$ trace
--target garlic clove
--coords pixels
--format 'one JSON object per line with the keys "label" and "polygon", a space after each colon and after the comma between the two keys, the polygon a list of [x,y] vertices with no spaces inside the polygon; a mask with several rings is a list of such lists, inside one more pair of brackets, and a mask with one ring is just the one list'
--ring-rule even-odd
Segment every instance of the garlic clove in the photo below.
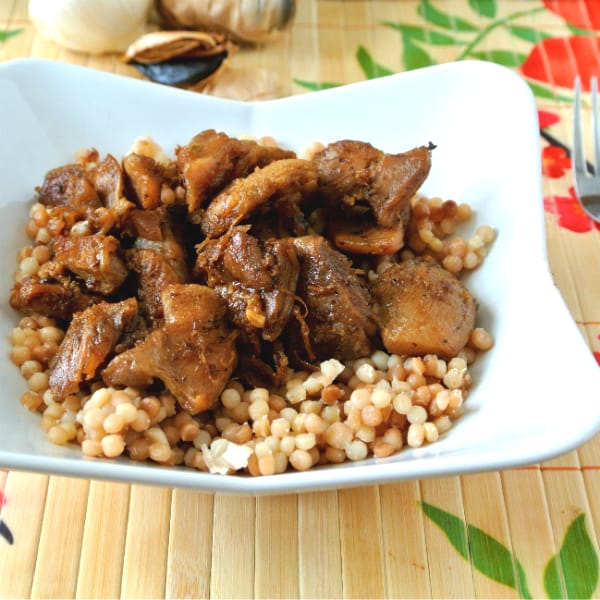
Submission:
{"label": "garlic clove", "polygon": [[288,27],[294,20],[296,4],[293,0],[156,0],[156,7],[166,27],[174,29],[193,29],[226,32],[238,41],[250,43],[261,43],[267,41]]}
{"label": "garlic clove", "polygon": [[152,81],[163,84],[176,86],[196,83],[205,79],[214,74],[222,64],[226,57],[226,53],[212,55],[196,60],[190,60],[184,59],[180,60],[174,59],[167,62],[153,64],[133,63],[139,72]]}
{"label": "garlic clove", "polygon": [[159,31],[142,36],[129,46],[123,58],[124,61],[131,64],[146,77],[155,82],[169,85],[182,86],[195,85],[216,75],[236,47],[222,35],[202,32],[176,31]]}
{"label": "garlic clove", "polygon": [[158,31],[143,35],[134,41],[127,49],[124,56],[126,62],[134,61],[138,63],[145,63],[149,64],[161,62],[177,57],[190,56],[201,56],[222,51],[225,45],[225,41],[223,36],[201,32],[179,31]]}

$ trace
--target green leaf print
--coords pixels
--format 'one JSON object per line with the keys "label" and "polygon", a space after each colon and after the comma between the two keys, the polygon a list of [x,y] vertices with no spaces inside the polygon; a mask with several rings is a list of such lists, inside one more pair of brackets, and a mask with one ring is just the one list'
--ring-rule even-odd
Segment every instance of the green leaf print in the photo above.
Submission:
{"label": "green leaf print", "polygon": [[421,507],[426,516],[436,524],[443,532],[449,540],[453,547],[467,560],[469,560],[469,553],[466,526],[463,520],[448,512],[426,502],[421,502]]}
{"label": "green leaf print", "polygon": [[[469,524],[465,524],[463,520],[433,505],[423,502],[421,505],[425,514],[442,530],[454,548],[480,572],[491,579],[519,591],[523,598],[531,598],[526,582],[525,574],[520,564],[505,546],[479,528]],[[515,573],[515,565],[517,570],[518,577]]]}
{"label": "green leaf print", "polygon": [[490,51],[475,52],[471,52],[470,56],[477,59],[489,61],[508,67],[518,67],[526,60],[527,55],[513,51],[497,50],[488,50]]}
{"label": "green leaf print", "polygon": [[402,59],[404,70],[410,70],[430,66],[436,64],[429,54],[422,48],[419,45],[415,44],[410,36],[402,35],[403,51]]}
{"label": "green leaf print", "polygon": [[558,94],[551,89],[543,86],[530,80],[525,80],[534,94],[538,98],[546,99],[559,100],[565,102],[571,102],[572,98],[564,95]]}
{"label": "green leaf print", "polygon": [[393,74],[393,71],[375,62],[370,54],[363,46],[359,46],[356,52],[356,59],[364,74],[367,79],[373,79],[379,77]]}
{"label": "green leaf print", "polygon": [[589,36],[597,36],[597,32],[587,29],[578,27],[569,23],[565,23],[566,27],[570,31],[572,35]]}
{"label": "green leaf print", "polygon": [[423,42],[436,46],[444,46],[463,45],[463,42],[447,34],[433,30],[430,30],[424,27],[413,25],[407,25],[399,23],[385,21],[381,23],[385,26],[395,30],[411,38],[411,39]]}
{"label": "green leaf print", "polygon": [[518,38],[535,44],[547,38],[554,37],[550,34],[546,33],[540,31],[536,29],[531,28],[522,26],[510,25],[506,25],[506,29],[510,32],[510,34]]}
{"label": "green leaf print", "polygon": [[[599,561],[595,548],[588,535],[585,523],[585,514],[582,513],[573,520],[567,530],[558,553],[549,560],[544,572],[544,587],[549,598],[562,598],[564,593],[567,598],[591,598],[598,584],[599,572]],[[564,581],[565,588],[563,593],[561,581]]]}
{"label": "green leaf print", "polygon": [[0,42],[2,42],[23,32],[24,30],[23,28],[19,28],[17,29],[10,30],[4,31],[0,31]]}
{"label": "green leaf print", "polygon": [[497,5],[496,0],[469,0],[469,4],[472,9],[480,15],[484,17],[493,18],[496,16],[497,9]]}
{"label": "green leaf print", "polygon": [[544,571],[544,588],[549,599],[561,599],[565,598],[562,586],[558,559],[555,555],[548,563]]}
{"label": "green leaf print", "polygon": [[298,85],[308,90],[312,91],[316,91],[320,90],[329,89],[341,86],[343,84],[331,82],[319,82],[303,80],[298,79],[294,78],[293,81],[296,85]]}
{"label": "green leaf print", "polygon": [[478,31],[478,27],[466,20],[462,18],[450,15],[434,7],[429,0],[422,0],[417,9],[418,14],[428,22],[448,30],[464,32],[474,32]]}

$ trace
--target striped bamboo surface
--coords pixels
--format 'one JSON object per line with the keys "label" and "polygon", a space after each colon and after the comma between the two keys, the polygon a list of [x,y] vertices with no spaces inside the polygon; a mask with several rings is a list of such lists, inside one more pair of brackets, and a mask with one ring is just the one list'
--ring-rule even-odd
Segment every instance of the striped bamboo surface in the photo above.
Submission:
{"label": "striped bamboo surface", "polygon": [[[524,469],[280,497],[244,497],[1,471],[0,597],[139,598],[181,597],[424,598],[598,597],[598,567],[600,522],[600,441],[598,437],[577,450],[552,461]],[[540,0],[430,0],[366,1],[300,0],[293,27],[278,40],[237,53],[236,65],[265,68],[277,74],[286,94],[308,93],[311,84],[352,82],[387,71],[400,71],[433,61],[444,62],[477,55],[510,65],[539,85],[537,97],[547,133],[568,141],[572,111],[570,90],[560,84],[565,71],[598,70],[600,51],[592,36],[584,62],[575,50],[561,58],[543,39],[585,35],[600,26],[596,0],[544,3]],[[600,278],[588,274],[600,271],[600,233],[575,206],[569,193],[572,181],[568,160],[543,139],[548,250],[553,276],[592,351],[600,353]],[[0,60],[29,56],[49,58],[137,76],[115,56],[94,57],[70,52],[42,38],[29,21],[26,0],[0,0],[0,33],[20,29],[0,44]],[[540,55],[540,65],[524,60]]]}

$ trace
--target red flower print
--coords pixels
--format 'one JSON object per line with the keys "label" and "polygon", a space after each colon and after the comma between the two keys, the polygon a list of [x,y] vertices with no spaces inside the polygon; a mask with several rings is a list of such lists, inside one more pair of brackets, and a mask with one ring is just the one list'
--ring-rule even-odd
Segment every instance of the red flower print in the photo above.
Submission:
{"label": "red flower print", "polygon": [[548,38],[534,45],[527,58],[520,67],[522,74],[528,78],[568,88],[572,88],[576,75],[580,75],[583,91],[589,91],[590,78],[600,72],[600,38],[584,36],[572,36],[565,38]]}
{"label": "red flower print", "polygon": [[538,110],[538,115],[539,127],[542,129],[549,127],[555,124],[560,121],[560,117],[558,114],[551,112],[542,110]]}
{"label": "red flower print", "polygon": [[[13,535],[7,524],[2,520],[0,520],[0,537],[4,538],[8,543],[12,545],[14,541]],[[6,503],[6,498],[3,491],[4,490],[0,490],[0,510]]]}
{"label": "red flower print", "polygon": [[555,146],[550,145],[543,148],[542,153],[542,171],[544,175],[550,178],[561,178],[571,166],[571,161],[565,149]]}
{"label": "red flower print", "polygon": [[569,190],[569,196],[549,196],[544,198],[544,208],[548,213],[558,215],[557,221],[560,226],[577,233],[585,233],[596,229],[600,229],[600,225],[593,221],[582,208],[577,199],[573,186]]}
{"label": "red flower print", "polygon": [[543,0],[544,5],[550,10],[560,16],[570,24],[580,28],[594,30],[600,30],[600,3],[596,0]]}

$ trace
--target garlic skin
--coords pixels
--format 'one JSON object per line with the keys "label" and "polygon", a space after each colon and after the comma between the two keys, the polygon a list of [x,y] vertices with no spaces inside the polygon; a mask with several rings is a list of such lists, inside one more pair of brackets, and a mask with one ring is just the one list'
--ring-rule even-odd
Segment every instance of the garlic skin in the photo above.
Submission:
{"label": "garlic skin", "polygon": [[93,54],[124,51],[135,39],[148,31],[148,19],[154,0],[29,0],[29,16],[37,30],[49,39],[71,50]]}
{"label": "garlic skin", "polygon": [[196,29],[214,31],[225,31],[231,34],[239,41],[254,43],[265,42],[290,25],[295,15],[295,0],[157,0],[156,7],[166,27],[177,29]]}

